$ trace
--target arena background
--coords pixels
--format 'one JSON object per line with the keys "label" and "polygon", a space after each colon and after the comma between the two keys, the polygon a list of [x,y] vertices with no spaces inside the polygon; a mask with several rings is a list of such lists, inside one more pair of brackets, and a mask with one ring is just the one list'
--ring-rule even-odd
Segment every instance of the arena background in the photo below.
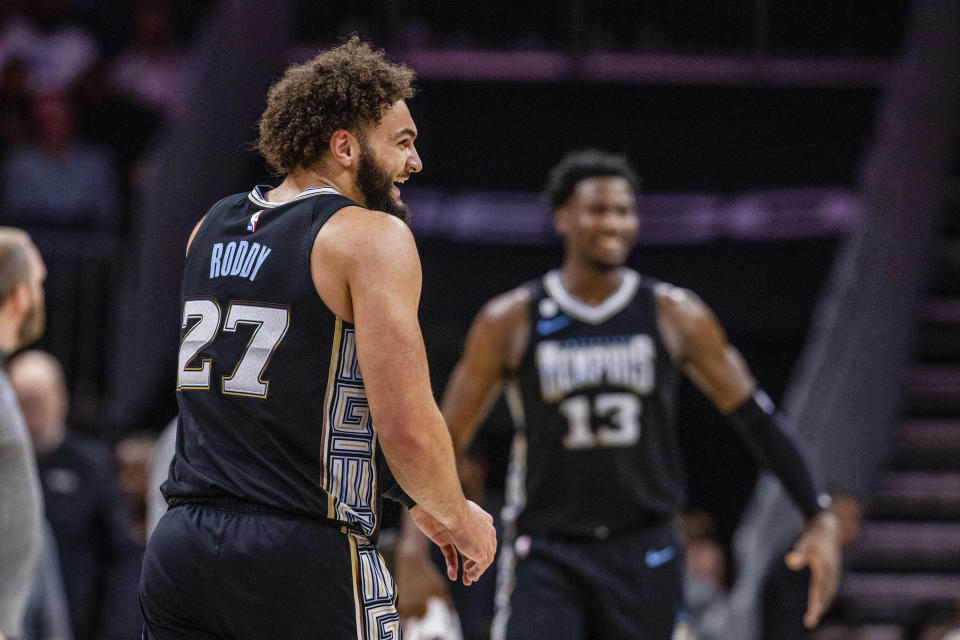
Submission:
{"label": "arena background", "polygon": [[[173,417],[179,279],[185,240],[196,220],[222,195],[277,181],[250,148],[266,88],[285,68],[355,32],[418,70],[418,94],[411,102],[424,169],[405,188],[424,269],[422,320],[435,389],[442,390],[472,316],[486,299],[558,264],[561,252],[538,194],[547,172],[568,149],[594,147],[625,153],[644,177],[641,242],[630,263],[643,272],[695,290],[713,308],[765,388],[795,415],[833,490],[853,494],[867,507],[867,519],[851,555],[842,613],[862,637],[905,638],[919,610],[960,597],[960,386],[960,320],[957,109],[960,19],[956,3],[945,0],[820,1],[746,0],[711,3],[598,0],[467,3],[181,0],[165,3],[184,62],[177,108],[150,116],[103,102],[101,127],[88,129],[117,154],[122,172],[122,210],[108,223],[37,221],[7,207],[4,222],[30,227],[49,264],[49,330],[41,345],[64,361],[73,395],[72,426],[110,444],[131,433],[156,433]],[[758,470],[720,416],[688,385],[682,389],[680,421],[690,477],[690,503],[715,518],[717,539],[728,549],[754,488]],[[128,48],[130,3],[43,0],[95,35],[104,67]],[[784,503],[766,484],[746,519],[765,550],[777,548],[795,523],[789,512],[779,533],[763,525]],[[480,439],[489,443],[509,435],[505,412],[498,407]],[[496,493],[503,459],[491,457],[490,490]],[[35,9],[5,5],[0,21]],[[733,576],[750,576],[731,554]]]}

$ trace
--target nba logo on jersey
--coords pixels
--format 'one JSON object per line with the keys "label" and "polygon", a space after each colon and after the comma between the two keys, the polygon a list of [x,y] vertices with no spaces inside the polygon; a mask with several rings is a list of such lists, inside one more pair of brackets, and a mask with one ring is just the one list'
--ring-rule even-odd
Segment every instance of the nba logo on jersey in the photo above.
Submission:
{"label": "nba logo on jersey", "polygon": [[264,210],[260,210],[253,214],[248,222],[247,229],[245,229],[249,232],[255,231],[257,226],[260,215],[264,212]]}

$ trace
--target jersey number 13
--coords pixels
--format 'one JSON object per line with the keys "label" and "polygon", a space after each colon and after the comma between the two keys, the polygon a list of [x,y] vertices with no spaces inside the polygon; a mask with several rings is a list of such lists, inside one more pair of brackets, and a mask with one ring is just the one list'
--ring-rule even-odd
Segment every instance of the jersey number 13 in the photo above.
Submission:
{"label": "jersey number 13", "polygon": [[[620,447],[634,445],[640,438],[640,424],[641,401],[635,394],[629,393],[612,392],[599,394],[592,398],[582,395],[572,396],[559,404],[558,411],[566,419],[569,429],[562,441],[566,449],[575,450],[602,447]],[[595,420],[600,425],[595,431],[590,427]]]}

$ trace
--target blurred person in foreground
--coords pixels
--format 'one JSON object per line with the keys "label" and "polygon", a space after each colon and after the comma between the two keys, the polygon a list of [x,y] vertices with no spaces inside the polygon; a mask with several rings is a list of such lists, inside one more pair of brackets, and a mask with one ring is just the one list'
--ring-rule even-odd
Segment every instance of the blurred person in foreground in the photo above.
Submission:
{"label": "blurred person in foreground", "polygon": [[48,522],[44,526],[41,550],[24,616],[20,640],[69,640],[73,638],[65,589],[59,564],[56,540],[52,529]]}
{"label": "blurred person in foreground", "polygon": [[551,171],[546,192],[565,251],[561,267],[489,301],[476,316],[440,404],[460,456],[499,392],[504,387],[516,428],[504,507],[505,537],[499,562],[492,638],[554,638],[560,629],[565,639],[608,637],[666,639],[685,625],[681,544],[673,519],[685,501],[684,469],[675,424],[678,373],[683,373],[726,415],[760,462],[776,473],[807,520],[806,529],[786,561],[793,570],[808,566],[812,573],[804,624],[812,627],[835,597],[839,559],[836,521],[794,434],[761,389],[709,308],[692,292],[635,272],[625,264],[638,239],[640,179],[623,156],[591,150],[570,153]]}
{"label": "blurred person in foreground", "polygon": [[[0,369],[0,639],[12,640],[19,636],[24,610],[31,588],[43,536],[43,502],[34,458],[26,425],[5,372]],[[39,252],[27,234],[17,228],[1,227],[0,232],[0,350],[4,361],[12,352],[40,338],[44,327],[44,297],[43,286],[46,270]]]}
{"label": "blurred person in foreground", "polygon": [[397,186],[422,168],[414,143],[418,132],[405,101],[413,96],[413,72],[355,38],[287,71],[269,90],[257,148],[284,180],[275,188],[263,186],[221,199],[197,224],[188,242],[184,278],[177,393],[179,417],[175,455],[163,491],[170,507],[148,540],[140,591],[146,638],[399,638],[394,583],[374,543],[381,524],[381,494],[410,504],[416,524],[444,550],[450,577],[455,580],[462,555],[463,582],[472,584],[492,562],[496,544],[491,516],[463,496],[457,477],[451,440],[430,389],[426,356],[417,316],[422,276],[418,254]]}
{"label": "blurred person in foreground", "polygon": [[10,380],[24,414],[36,454],[48,520],[54,532],[74,636],[78,640],[109,639],[123,636],[122,630],[138,626],[136,603],[131,601],[125,612],[118,610],[117,603],[129,599],[126,594],[135,590],[136,579],[123,579],[137,559],[130,535],[130,520],[117,485],[109,455],[105,447],[68,429],[69,395],[61,363],[52,354],[30,349],[11,359],[9,367]]}

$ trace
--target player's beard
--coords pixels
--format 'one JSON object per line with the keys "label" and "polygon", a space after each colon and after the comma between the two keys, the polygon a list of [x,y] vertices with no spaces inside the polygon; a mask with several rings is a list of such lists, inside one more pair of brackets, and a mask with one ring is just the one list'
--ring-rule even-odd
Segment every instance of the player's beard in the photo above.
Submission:
{"label": "player's beard", "polygon": [[20,342],[20,346],[26,346],[38,340],[43,334],[45,326],[45,308],[42,300],[33,299],[31,307],[24,319],[19,329],[18,336]]}
{"label": "player's beard", "polygon": [[409,222],[410,213],[406,205],[401,201],[393,198],[391,191],[393,187],[394,177],[389,175],[376,161],[374,154],[364,141],[360,139],[360,154],[356,179],[357,185],[365,200],[366,208],[382,211],[397,217],[406,223]]}

